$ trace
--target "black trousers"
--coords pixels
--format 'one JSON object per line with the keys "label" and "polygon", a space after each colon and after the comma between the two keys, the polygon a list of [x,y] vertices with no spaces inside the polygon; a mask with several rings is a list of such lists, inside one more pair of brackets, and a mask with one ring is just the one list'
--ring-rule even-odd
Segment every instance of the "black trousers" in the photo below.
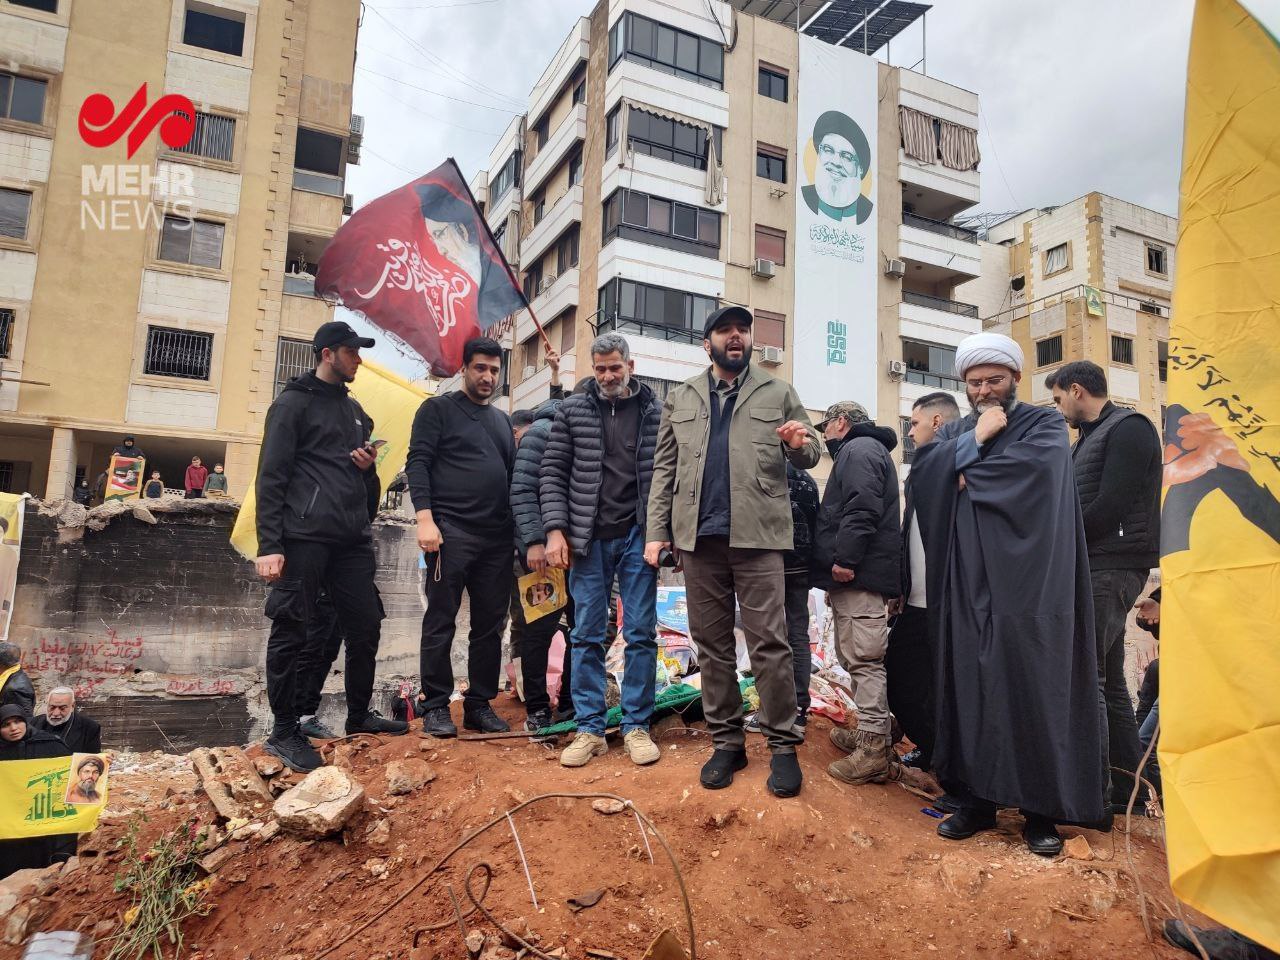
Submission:
{"label": "black trousers", "polygon": [[812,702],[809,688],[812,669],[812,654],[809,641],[809,575],[807,570],[800,572],[787,572],[784,576],[784,601],[787,635],[792,650],[798,715],[805,717]]}
{"label": "black trousers", "polygon": [[343,637],[337,612],[326,588],[322,588],[314,613],[307,626],[307,642],[298,661],[297,714],[301,717],[317,715],[321,702],[323,685],[342,647]]}
{"label": "black trousers", "polygon": [[426,695],[424,710],[447,707],[454,685],[451,655],[457,614],[464,589],[469,597],[471,625],[468,655],[468,688],[463,702],[466,710],[486,705],[498,694],[502,636],[512,587],[512,533],[508,529],[492,535],[466,531],[450,523],[437,521],[444,537],[441,551],[433,555],[428,553],[425,571],[427,606],[423,619],[421,646],[422,688]]}
{"label": "black trousers", "polygon": [[365,718],[371,701],[383,612],[374,581],[376,566],[372,542],[337,544],[300,540],[285,543],[285,575],[272,586],[264,612],[272,621],[266,656],[268,698],[275,719],[277,735],[295,728],[298,720],[299,668],[313,641],[307,630],[319,606],[321,590],[327,586],[346,647],[345,686],[349,721],[358,722]]}
{"label": "black trousers", "polygon": [[908,738],[920,749],[924,768],[931,769],[935,737],[935,665],[928,633],[928,614],[926,608],[905,606],[891,626],[885,660],[888,705]]}
{"label": "black trousers", "polygon": [[[1106,723],[1104,781],[1111,784],[1110,802],[1126,803],[1132,791],[1133,781],[1132,773],[1118,773],[1116,769],[1133,772],[1141,758],[1137,723],[1125,675],[1125,632],[1127,615],[1146,585],[1149,570],[1104,570],[1091,572],[1091,583],[1095,615],[1095,633],[1099,671],[1100,697]],[[1144,787],[1139,796],[1147,795]]]}

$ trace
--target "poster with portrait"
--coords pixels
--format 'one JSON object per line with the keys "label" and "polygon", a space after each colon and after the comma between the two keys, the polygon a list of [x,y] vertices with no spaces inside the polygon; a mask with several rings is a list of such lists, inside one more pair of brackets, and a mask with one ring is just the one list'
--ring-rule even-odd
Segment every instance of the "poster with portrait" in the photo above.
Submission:
{"label": "poster with portrait", "polygon": [[533,572],[521,576],[517,581],[526,622],[534,622],[563,608],[567,602],[565,570],[547,567],[543,572]]}
{"label": "poster with portrait", "polygon": [[89,833],[96,827],[99,814],[107,801],[110,761],[105,754],[77,753],[68,757],[0,762],[0,840],[75,833]]}
{"label": "poster with portrait", "polygon": [[25,508],[26,494],[0,493],[0,640],[7,639],[14,603]]}
{"label": "poster with portrait", "polygon": [[144,482],[145,459],[112,454],[104,492],[104,502],[116,500],[139,498]]}
{"label": "poster with portrait", "polygon": [[799,39],[800,56],[797,141],[798,175],[795,269],[796,282],[793,357],[793,381],[806,408],[821,410],[840,400],[857,400],[875,419],[877,394],[877,288],[879,276],[876,199],[877,108],[878,104],[877,62],[870,57],[802,35]]}

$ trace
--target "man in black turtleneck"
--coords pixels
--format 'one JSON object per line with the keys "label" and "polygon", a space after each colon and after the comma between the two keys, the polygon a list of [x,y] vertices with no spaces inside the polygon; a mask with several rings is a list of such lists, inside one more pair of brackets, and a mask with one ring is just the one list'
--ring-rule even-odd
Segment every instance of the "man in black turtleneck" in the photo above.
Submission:
{"label": "man in black turtleneck", "polygon": [[893,756],[884,662],[888,633],[886,601],[899,595],[901,554],[899,497],[896,467],[889,454],[898,442],[895,431],[872,423],[865,409],[857,402],[845,401],[831,406],[817,429],[823,432],[834,463],[822,497],[813,556],[813,586],[828,590],[835,621],[837,655],[851,677],[857,716],[855,729],[834,728],[830,739],[850,756],[828,766],[829,775],[849,784],[879,783],[901,777],[901,768]]}

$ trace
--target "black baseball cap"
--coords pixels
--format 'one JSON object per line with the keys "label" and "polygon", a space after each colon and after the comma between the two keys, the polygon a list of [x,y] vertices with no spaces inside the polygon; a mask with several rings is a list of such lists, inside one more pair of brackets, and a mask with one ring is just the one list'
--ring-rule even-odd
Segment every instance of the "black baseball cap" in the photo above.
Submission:
{"label": "black baseball cap", "polygon": [[749,328],[753,323],[753,314],[743,306],[731,305],[716,310],[708,316],[704,329],[704,339],[708,338],[711,332],[723,323],[734,321],[744,322]]}
{"label": "black baseball cap", "polygon": [[361,347],[366,348],[373,347],[375,342],[372,338],[362,337],[347,323],[343,321],[331,321],[320,326],[313,337],[313,348],[317,351],[327,348],[332,348],[340,346]]}

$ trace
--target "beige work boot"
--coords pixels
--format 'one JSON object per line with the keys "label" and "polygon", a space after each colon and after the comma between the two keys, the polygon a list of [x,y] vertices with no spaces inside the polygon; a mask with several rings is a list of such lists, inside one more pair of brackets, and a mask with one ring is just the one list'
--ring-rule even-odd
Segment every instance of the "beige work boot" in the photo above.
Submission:
{"label": "beige work boot", "polygon": [[560,764],[567,767],[583,767],[594,757],[604,755],[607,751],[607,744],[604,737],[585,732],[579,732],[569,746],[563,750],[560,756]]}
{"label": "beige work boot", "polygon": [[624,746],[632,761],[638,765],[647,765],[655,762],[660,758],[661,754],[659,747],[655,744],[647,730],[636,728],[628,732],[624,738]]}
{"label": "beige work boot", "polygon": [[853,753],[857,748],[856,731],[845,727],[834,727],[830,733],[830,740],[837,748],[848,754]]}
{"label": "beige work boot", "polygon": [[855,748],[848,757],[830,764],[827,769],[832,777],[843,782],[855,785],[869,783],[882,783],[891,778],[893,772],[885,750],[885,742],[888,738],[884,735],[858,731],[851,734]]}

